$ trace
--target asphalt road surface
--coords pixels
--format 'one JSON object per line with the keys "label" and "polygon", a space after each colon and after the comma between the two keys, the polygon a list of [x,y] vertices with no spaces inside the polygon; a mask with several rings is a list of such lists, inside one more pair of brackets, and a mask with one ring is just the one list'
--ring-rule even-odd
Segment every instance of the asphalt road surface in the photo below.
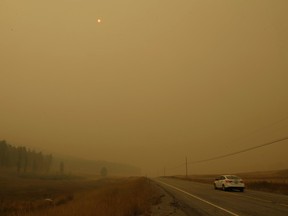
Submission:
{"label": "asphalt road surface", "polygon": [[221,215],[248,216],[288,216],[288,196],[276,194],[247,190],[244,192],[215,190],[213,185],[206,184],[182,180],[170,178],[158,178],[153,180],[163,188],[178,201],[179,206],[188,216],[199,215],[210,215],[217,216]]}

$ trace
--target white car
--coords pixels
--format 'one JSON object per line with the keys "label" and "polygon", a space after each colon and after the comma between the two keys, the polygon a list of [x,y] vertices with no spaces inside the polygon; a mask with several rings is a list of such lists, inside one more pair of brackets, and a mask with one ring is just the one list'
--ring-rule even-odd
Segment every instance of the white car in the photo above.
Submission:
{"label": "white car", "polygon": [[217,177],[214,182],[214,188],[217,189],[222,189],[224,191],[233,189],[237,189],[243,192],[245,188],[245,185],[242,179],[239,177],[235,175],[222,175],[218,177]]}

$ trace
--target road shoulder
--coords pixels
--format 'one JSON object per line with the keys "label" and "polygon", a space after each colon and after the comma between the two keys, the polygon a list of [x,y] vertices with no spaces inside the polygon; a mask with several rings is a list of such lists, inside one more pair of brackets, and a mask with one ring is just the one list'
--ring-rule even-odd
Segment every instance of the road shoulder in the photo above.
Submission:
{"label": "road shoulder", "polygon": [[151,216],[177,216],[185,216],[187,215],[183,212],[179,203],[175,198],[175,197],[160,186],[155,182],[152,182],[154,185],[159,194],[159,202],[155,205],[152,206],[151,211]]}

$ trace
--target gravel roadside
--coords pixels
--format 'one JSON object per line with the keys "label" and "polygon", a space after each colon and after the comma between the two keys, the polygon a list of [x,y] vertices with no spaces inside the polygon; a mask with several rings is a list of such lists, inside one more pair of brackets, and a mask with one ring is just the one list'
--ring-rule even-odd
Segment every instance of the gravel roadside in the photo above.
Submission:
{"label": "gravel roadside", "polygon": [[155,184],[154,185],[159,194],[160,195],[158,204],[152,206],[151,211],[151,216],[188,216],[181,210],[181,206],[180,205],[173,195],[172,195],[165,190],[156,183],[152,181],[151,180],[151,184]]}

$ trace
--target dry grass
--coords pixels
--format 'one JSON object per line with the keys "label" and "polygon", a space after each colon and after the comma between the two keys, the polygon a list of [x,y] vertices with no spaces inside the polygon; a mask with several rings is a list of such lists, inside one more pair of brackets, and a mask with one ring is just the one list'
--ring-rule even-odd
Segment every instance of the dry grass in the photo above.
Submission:
{"label": "dry grass", "polygon": [[[149,215],[150,207],[157,198],[158,195],[153,187],[146,178],[133,178],[121,178],[90,180],[57,181],[47,180],[35,180],[31,179],[27,180],[11,180],[11,182],[6,182],[6,188],[0,188],[0,215],[11,216],[46,216],[50,215],[57,216],[71,216],[75,215],[92,216],[112,216]],[[53,201],[44,200],[47,198]]]}
{"label": "dry grass", "polygon": [[244,180],[247,188],[250,189],[268,192],[283,194],[288,195],[288,170],[282,170],[278,171],[268,171],[264,172],[244,173],[240,173],[239,176],[241,176]]}
{"label": "dry grass", "polygon": [[[279,171],[271,171],[261,172],[239,173],[235,175],[241,176],[245,183],[247,189],[248,188],[249,189],[262,191],[283,194],[288,195],[288,170],[281,170]],[[171,177],[176,178],[203,183],[212,184],[214,180],[214,178],[218,176],[217,174],[215,175],[192,175],[187,177],[183,176],[173,176]]]}
{"label": "dry grass", "polygon": [[288,195],[288,183],[282,182],[284,183],[269,181],[262,180],[264,181],[251,181],[246,183],[247,187],[254,190],[258,190],[263,191],[276,193]]}

